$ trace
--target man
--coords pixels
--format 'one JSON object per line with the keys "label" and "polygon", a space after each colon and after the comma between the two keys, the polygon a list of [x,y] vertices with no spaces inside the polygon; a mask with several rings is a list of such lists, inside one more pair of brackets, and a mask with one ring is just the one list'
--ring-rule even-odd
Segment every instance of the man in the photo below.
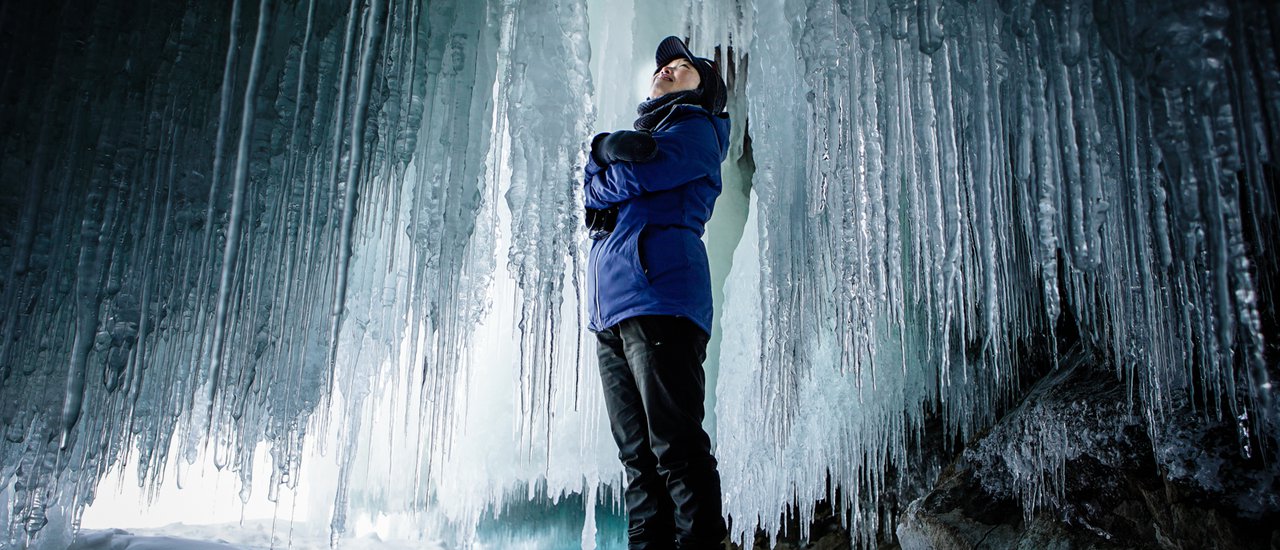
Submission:
{"label": "man", "polygon": [[726,156],[730,123],[725,110],[726,88],[712,61],[694,56],[677,37],[668,37],[659,44],[649,98],[639,106],[635,130],[600,134],[593,139],[591,159],[585,170],[584,192],[587,220],[593,241],[588,266],[588,305],[591,329],[597,334],[599,363],[611,428],[627,478],[625,498],[629,520],[630,549],[695,549],[719,547],[727,533],[721,507],[720,481],[708,434],[703,430],[705,381],[702,367],[712,322],[712,304],[708,258],[701,237],[721,188],[720,164]]}

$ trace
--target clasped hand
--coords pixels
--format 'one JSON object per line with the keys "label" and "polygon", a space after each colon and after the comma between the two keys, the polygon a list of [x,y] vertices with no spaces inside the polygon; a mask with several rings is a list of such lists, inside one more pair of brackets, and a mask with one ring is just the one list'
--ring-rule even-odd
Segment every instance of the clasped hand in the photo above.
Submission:
{"label": "clasped hand", "polygon": [[[593,137],[591,144],[591,159],[603,169],[618,161],[635,162],[643,162],[651,160],[656,156],[657,144],[653,137],[644,131],[623,130],[615,132],[604,132]],[[605,209],[586,208],[585,221],[591,239],[596,240],[606,238],[615,229],[619,208],[615,205]]]}
{"label": "clasped hand", "polygon": [[645,132],[630,130],[621,130],[612,133],[606,132],[598,134],[592,139],[591,150],[592,159],[602,168],[619,161],[636,162],[643,162],[651,160],[656,156],[657,148],[656,142],[652,136]]}

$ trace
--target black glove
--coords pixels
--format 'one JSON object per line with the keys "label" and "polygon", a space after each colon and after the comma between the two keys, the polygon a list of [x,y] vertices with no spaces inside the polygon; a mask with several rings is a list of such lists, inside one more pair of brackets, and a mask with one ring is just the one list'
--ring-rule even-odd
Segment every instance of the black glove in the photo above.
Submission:
{"label": "black glove", "polygon": [[653,137],[645,132],[629,130],[623,130],[611,133],[600,133],[593,138],[591,154],[594,161],[600,166],[604,167],[618,161],[637,162],[644,162],[653,159],[657,151],[657,144]]}

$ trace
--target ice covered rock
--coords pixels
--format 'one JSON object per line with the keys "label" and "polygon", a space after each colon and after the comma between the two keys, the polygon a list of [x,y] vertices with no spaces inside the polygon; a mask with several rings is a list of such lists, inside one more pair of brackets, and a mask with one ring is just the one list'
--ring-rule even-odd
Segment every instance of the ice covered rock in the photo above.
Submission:
{"label": "ice covered rock", "polygon": [[1022,403],[968,449],[943,474],[932,492],[908,505],[896,532],[903,549],[1002,548],[1275,548],[1280,541],[1280,510],[1275,461],[1243,456],[1232,423],[1213,420],[1205,408],[1180,407],[1153,442],[1126,395],[1126,389],[1101,356],[1077,347],[1057,371],[1039,381]]}

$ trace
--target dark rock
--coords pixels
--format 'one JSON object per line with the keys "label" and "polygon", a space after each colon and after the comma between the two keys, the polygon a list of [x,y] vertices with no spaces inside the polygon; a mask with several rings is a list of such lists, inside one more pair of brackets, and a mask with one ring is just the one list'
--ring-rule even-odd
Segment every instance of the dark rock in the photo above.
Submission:
{"label": "dark rock", "polygon": [[768,534],[758,529],[751,546],[742,546],[728,541],[724,547],[728,550],[822,550],[846,550],[851,548],[851,536],[840,511],[832,506],[829,501],[821,501],[815,504],[813,520],[808,527],[807,536],[803,536],[798,519],[793,515],[789,516],[784,532],[775,535],[772,546]]}
{"label": "dark rock", "polygon": [[1068,354],[1060,369],[1043,378],[1020,404],[943,472],[932,492],[909,504],[897,526],[897,536],[903,549],[1017,548],[1036,549],[1207,548],[1230,549],[1276,548],[1280,538],[1280,507],[1276,463],[1242,453],[1234,426],[1187,406],[1178,407],[1173,418],[1165,418],[1153,441],[1139,408],[1131,406],[1124,385],[1102,358],[1078,348]]}

